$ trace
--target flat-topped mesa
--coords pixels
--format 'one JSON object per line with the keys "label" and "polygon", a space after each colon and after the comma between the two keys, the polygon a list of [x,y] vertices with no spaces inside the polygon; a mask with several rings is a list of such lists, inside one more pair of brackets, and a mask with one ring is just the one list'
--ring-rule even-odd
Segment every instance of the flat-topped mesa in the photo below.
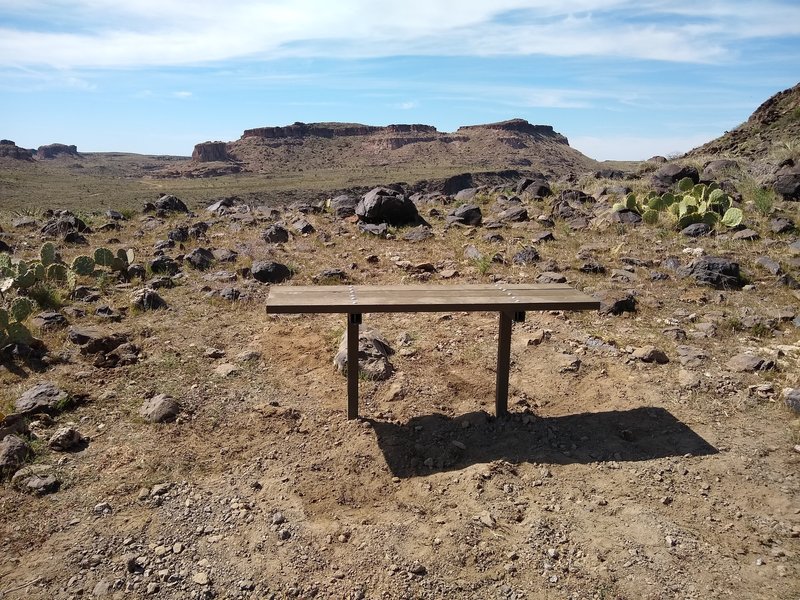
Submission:
{"label": "flat-topped mesa", "polygon": [[58,143],[52,143],[54,144],[44,145],[39,147],[36,152],[36,159],[53,159],[63,155],[74,157],[80,157],[76,145],[69,145]]}
{"label": "flat-topped mesa", "polygon": [[483,129],[514,132],[527,134],[541,138],[546,138],[555,142],[569,145],[567,138],[561,134],[554,131],[553,127],[548,125],[534,125],[523,119],[518,118],[494,123],[477,125],[463,126],[458,129],[457,132],[466,133],[476,130]]}
{"label": "flat-topped mesa", "polygon": [[192,160],[198,162],[221,162],[231,160],[227,150],[227,143],[220,141],[208,141],[202,143],[196,144],[192,153]]}
{"label": "flat-topped mesa", "polygon": [[368,135],[379,131],[384,128],[354,123],[309,123],[296,122],[291,125],[280,127],[264,127],[245,130],[241,139],[252,137],[269,139],[284,138],[299,138],[312,136],[328,138],[343,136],[355,136]]}

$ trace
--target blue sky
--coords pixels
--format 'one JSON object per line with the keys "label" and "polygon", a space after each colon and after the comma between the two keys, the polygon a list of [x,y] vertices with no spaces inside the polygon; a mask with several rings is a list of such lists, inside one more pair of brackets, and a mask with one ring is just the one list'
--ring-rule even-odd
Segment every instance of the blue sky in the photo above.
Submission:
{"label": "blue sky", "polygon": [[796,0],[737,1],[628,0],[406,0],[402,2],[373,0],[207,0],[0,0],[0,135],[28,148],[55,142],[76,144],[81,151],[116,151],[188,155],[197,141],[238,139],[244,129],[303,121],[346,121],[370,124],[425,123],[450,132],[460,126],[520,117],[537,124],[549,124],[569,138],[571,145],[596,159],[641,159],[688,150],[740,124],[767,97],[800,81],[800,3]]}

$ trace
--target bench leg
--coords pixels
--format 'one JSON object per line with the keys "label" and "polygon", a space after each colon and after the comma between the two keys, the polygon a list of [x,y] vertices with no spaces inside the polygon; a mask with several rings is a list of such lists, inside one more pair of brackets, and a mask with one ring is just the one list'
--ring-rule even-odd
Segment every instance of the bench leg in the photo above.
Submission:
{"label": "bench leg", "polygon": [[359,335],[359,326],[362,320],[362,314],[348,314],[347,331],[347,377],[348,399],[348,419],[354,419],[358,418],[358,388],[359,368],[358,357]]}
{"label": "bench leg", "polygon": [[496,373],[496,385],[495,412],[498,417],[507,415],[510,362],[510,354],[512,323],[512,314],[502,311],[499,314],[499,334]]}

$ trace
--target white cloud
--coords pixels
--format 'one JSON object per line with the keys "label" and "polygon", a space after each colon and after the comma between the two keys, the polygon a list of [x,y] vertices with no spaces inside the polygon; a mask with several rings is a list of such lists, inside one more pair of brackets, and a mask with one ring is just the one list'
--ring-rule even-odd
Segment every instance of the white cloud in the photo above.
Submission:
{"label": "white cloud", "polygon": [[177,91],[172,93],[172,96],[176,98],[184,99],[189,98],[192,96],[192,92],[188,91]]}
{"label": "white cloud", "polygon": [[[123,3],[100,0],[29,0],[24,3],[0,0],[0,65],[26,65],[65,68],[118,68],[202,64],[238,58],[313,57],[380,57],[396,55],[499,55],[616,56],[684,62],[718,62],[735,53],[737,39],[800,35],[800,7],[794,2],[773,0],[756,5],[743,1],[705,3],[663,0],[580,0],[564,2],[537,0],[411,0],[375,3],[371,0],[229,0],[223,7],[215,0],[131,0]],[[42,19],[40,26],[13,26],[19,17],[22,23],[35,22],[36,15],[47,15],[63,26],[55,32]]]}
{"label": "white cloud", "polygon": [[391,107],[401,110],[411,110],[415,108],[419,107],[419,102],[415,101],[406,101],[394,105]]}

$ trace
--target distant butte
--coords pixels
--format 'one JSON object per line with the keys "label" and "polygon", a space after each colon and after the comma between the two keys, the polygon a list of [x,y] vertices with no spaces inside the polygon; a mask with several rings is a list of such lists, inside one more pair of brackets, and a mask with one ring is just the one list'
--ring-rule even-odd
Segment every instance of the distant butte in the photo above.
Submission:
{"label": "distant butte", "polygon": [[[177,170],[174,175],[208,176],[222,172],[258,172],[265,173],[306,171],[318,169],[406,168],[485,170],[524,167],[531,167],[560,176],[592,170],[597,163],[569,146],[568,139],[549,125],[537,125],[518,118],[499,122],[459,127],[454,133],[439,132],[435,126],[420,124],[393,124],[385,126],[332,122],[307,123],[299,122],[283,126],[269,126],[247,129],[238,140],[228,142],[210,141],[197,144],[192,154],[192,161]],[[227,163],[213,166],[201,163]]]}

